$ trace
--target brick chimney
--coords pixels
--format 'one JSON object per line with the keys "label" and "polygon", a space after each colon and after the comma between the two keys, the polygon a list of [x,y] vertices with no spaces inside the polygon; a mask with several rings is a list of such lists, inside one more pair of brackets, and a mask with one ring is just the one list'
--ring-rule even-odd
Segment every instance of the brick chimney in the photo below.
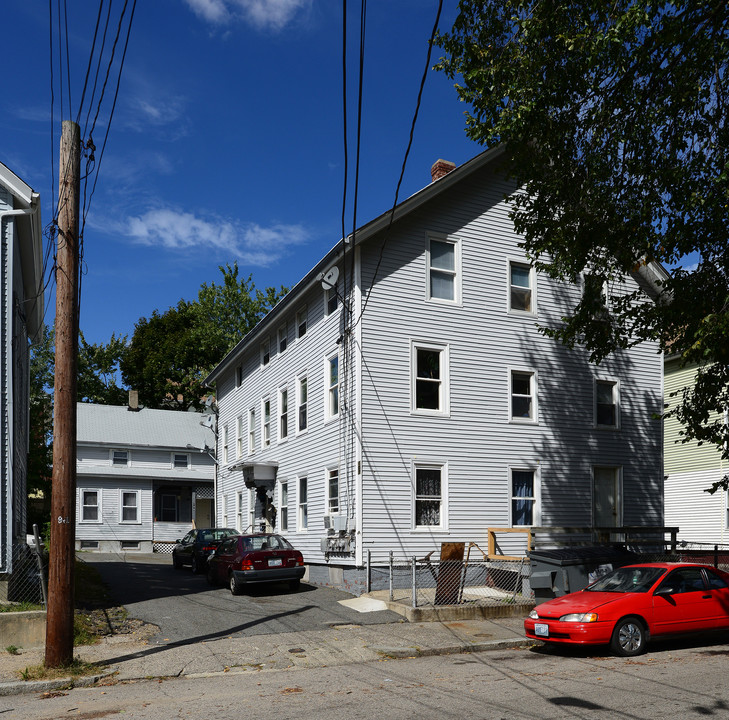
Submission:
{"label": "brick chimney", "polygon": [[456,168],[456,164],[452,162],[441,159],[439,159],[431,166],[431,175],[433,183],[443,177]]}

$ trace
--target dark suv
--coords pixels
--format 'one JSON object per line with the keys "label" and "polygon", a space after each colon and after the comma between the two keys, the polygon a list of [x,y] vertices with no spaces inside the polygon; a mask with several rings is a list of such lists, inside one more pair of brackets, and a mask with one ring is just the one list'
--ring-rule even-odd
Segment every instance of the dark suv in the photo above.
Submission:
{"label": "dark suv", "polygon": [[178,569],[185,565],[190,565],[193,573],[205,572],[208,557],[215,549],[223,539],[239,534],[235,529],[227,528],[192,529],[185,537],[177,541],[172,553],[173,568]]}

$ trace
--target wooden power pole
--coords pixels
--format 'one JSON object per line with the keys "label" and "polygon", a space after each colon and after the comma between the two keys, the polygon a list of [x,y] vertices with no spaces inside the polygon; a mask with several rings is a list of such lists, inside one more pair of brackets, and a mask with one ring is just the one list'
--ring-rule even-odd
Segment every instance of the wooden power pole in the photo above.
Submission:
{"label": "wooden power pole", "polygon": [[75,122],[63,121],[60,151],[57,253],[56,263],[55,370],[51,522],[45,666],[55,668],[72,664],[73,658],[76,460],[78,320],[79,216],[80,164],[80,130]]}

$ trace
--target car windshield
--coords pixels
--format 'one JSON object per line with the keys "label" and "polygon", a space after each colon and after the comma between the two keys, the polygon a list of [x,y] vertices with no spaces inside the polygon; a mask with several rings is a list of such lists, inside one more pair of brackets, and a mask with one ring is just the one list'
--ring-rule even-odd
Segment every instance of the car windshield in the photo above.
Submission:
{"label": "car windshield", "polygon": [[292,547],[288,541],[282,537],[277,535],[262,535],[260,536],[251,536],[243,538],[243,545],[245,550],[282,550],[291,549]]}
{"label": "car windshield", "polygon": [[206,530],[201,532],[201,542],[209,542],[215,540],[221,540],[232,535],[238,534],[233,530],[225,528],[221,529],[216,529]]}
{"label": "car windshield", "polygon": [[658,579],[666,572],[665,568],[655,567],[639,567],[638,566],[617,568],[586,588],[587,591],[600,592],[631,593],[643,593],[648,591]]}

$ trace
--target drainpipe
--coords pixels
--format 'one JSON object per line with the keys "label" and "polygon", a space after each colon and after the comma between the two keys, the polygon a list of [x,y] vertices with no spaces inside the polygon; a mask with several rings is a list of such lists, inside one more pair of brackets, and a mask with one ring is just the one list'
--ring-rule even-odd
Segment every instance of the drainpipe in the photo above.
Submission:
{"label": "drainpipe", "polygon": [[[4,320],[6,324],[5,353],[8,359],[7,363],[7,420],[14,425],[13,377],[12,348],[13,290],[12,283],[7,282],[5,297],[5,316]],[[7,455],[6,462],[6,476],[8,480],[9,501],[6,535],[7,548],[12,549],[14,519],[13,514],[12,491],[14,484],[13,466],[14,462],[14,436],[8,427],[5,443]],[[6,218],[37,215],[40,206],[38,201],[39,196],[34,193],[31,207],[23,209],[0,210],[0,242],[5,242],[4,222]],[[8,272],[11,276],[14,272],[14,238],[10,237],[8,243]],[[12,552],[9,552],[7,572],[12,572]],[[2,565],[2,558],[0,558],[0,565]]]}

